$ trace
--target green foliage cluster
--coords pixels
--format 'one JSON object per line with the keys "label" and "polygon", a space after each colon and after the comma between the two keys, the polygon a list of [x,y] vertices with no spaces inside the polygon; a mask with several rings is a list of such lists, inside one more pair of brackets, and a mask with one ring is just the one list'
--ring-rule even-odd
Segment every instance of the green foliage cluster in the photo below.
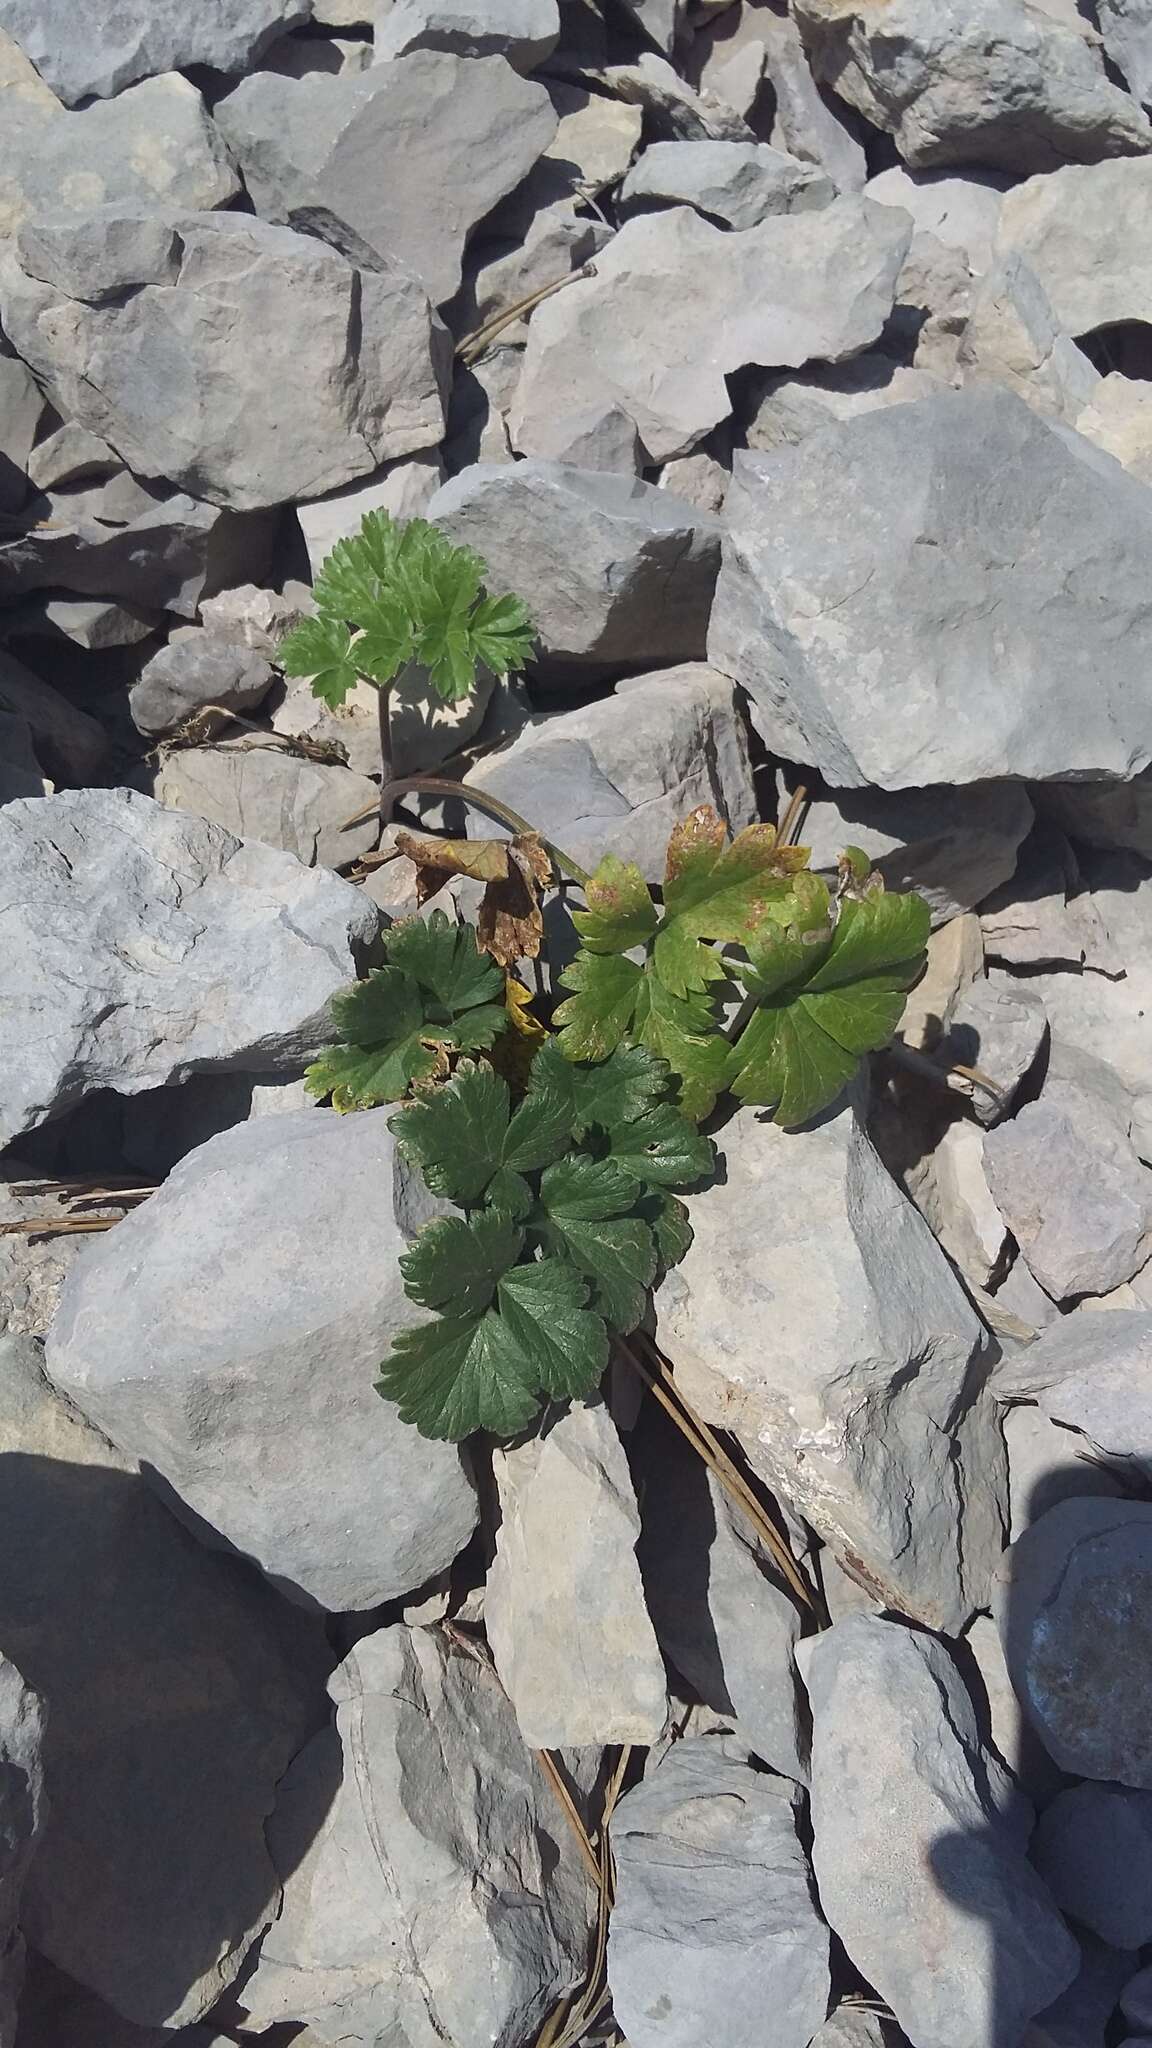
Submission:
{"label": "green foliage cluster", "polygon": [[527,1090],[515,1107],[506,1081],[488,1066],[464,1060],[450,1082],[395,1115],[390,1128],[433,1192],[457,1205],[463,1214],[430,1221],[401,1263],[409,1296],[436,1317],[398,1336],[377,1385],[426,1436],[458,1439],[481,1427],[508,1436],[525,1429],[544,1399],[585,1396],[595,1389],[609,1360],[609,1330],[627,1333],[639,1323],[659,1267],[682,1256],[690,1237],[683,1207],[671,1192],[697,1183],[713,1168],[713,1145],[668,1101],[669,1070],[642,1046],[620,1047],[596,1067],[572,1065],[551,1038],[535,1054]]}
{"label": "green foliage cluster", "polygon": [[485,595],[486,565],[470,550],[454,545],[435,527],[420,519],[397,523],[383,510],[366,514],[358,534],[338,542],[325,561],[312,589],[317,613],[304,621],[281,643],[280,660],[286,674],[311,677],[313,693],[336,710],[361,677],[384,689],[410,661],[426,670],[432,686],[445,701],[456,702],[470,694],[480,668],[502,676],[525,665],[534,636],[526,607],[515,595]]}

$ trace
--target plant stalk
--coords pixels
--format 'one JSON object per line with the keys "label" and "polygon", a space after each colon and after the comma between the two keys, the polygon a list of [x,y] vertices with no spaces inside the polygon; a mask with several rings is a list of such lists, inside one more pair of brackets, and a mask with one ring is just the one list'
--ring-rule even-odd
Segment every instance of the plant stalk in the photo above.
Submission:
{"label": "plant stalk", "polygon": [[529,833],[539,837],[557,868],[573,882],[585,887],[592,877],[573,858],[538,831],[536,827],[507,805],[486,793],[446,777],[417,775],[393,780],[382,787],[382,806],[385,798],[389,800],[389,822],[396,798],[405,793],[418,793],[464,800],[517,833]]}
{"label": "plant stalk", "polygon": [[380,752],[381,758],[381,786],[379,808],[379,822],[382,830],[391,823],[394,809],[394,764],[390,724],[390,716],[392,692],[389,685],[377,685]]}

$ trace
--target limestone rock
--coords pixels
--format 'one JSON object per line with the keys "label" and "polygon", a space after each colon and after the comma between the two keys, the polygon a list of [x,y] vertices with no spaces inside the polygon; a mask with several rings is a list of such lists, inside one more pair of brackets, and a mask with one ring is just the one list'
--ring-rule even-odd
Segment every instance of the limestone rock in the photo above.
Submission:
{"label": "limestone rock", "polygon": [[[1152,653],[1144,596],[1152,553],[1152,506],[1144,489],[1078,437],[1051,429],[1007,391],[985,390],[951,393],[842,422],[771,458],[738,455],[726,509],[724,557],[709,634],[709,659],[747,688],[768,746],[789,759],[815,763],[833,784],[898,788],[1004,777],[1133,776],[1152,756],[1152,728],[1139,679]],[[1093,563],[1091,593],[1080,574],[1087,559]]]}
{"label": "limestone rock", "polygon": [[712,2037],[730,2048],[750,2048],[763,2037],[765,2009],[771,2010],[773,2048],[805,2048],[826,2013],[829,1991],[828,1934],[813,1901],[806,1859],[796,1833],[795,1791],[781,1780],[753,1772],[728,1740],[704,1737],[681,1741],[617,1807],[612,1827],[618,1883],[608,1944],[608,1975],[616,2017],[633,2048],[683,2048]]}
{"label": "limestone rock", "polygon": [[[577,860],[596,862],[605,851],[637,863],[653,882],[663,876],[667,843],[674,826],[700,803],[712,804],[737,832],[756,818],[756,801],[745,736],[729,685],[700,663],[687,665],[632,680],[614,696],[529,726],[506,748],[483,758],[470,772],[467,783],[506,802],[541,828]],[[474,812],[467,821],[472,836],[488,836],[494,827]]]}
{"label": "limestone rock", "polygon": [[697,659],[702,656],[720,551],[719,523],[639,479],[538,460],[510,465],[479,464],[447,482],[432,499],[425,515],[455,542],[472,547],[485,559],[494,587],[528,592],[537,637],[537,663],[562,680]]}
{"label": "limestone rock", "polygon": [[1061,1768],[1074,1776],[1111,1780],[1142,1790],[1152,1790],[1152,1751],[1146,1707],[1149,1659],[1152,1649],[1152,1505],[1142,1501],[1077,1498],[1055,1505],[1029,1528],[1005,1555],[1000,1576],[998,1618],[1013,1684],[1046,1749]]}
{"label": "limestone rock", "polygon": [[[982,1328],[924,1221],[886,1172],[851,1103],[797,1134],[786,1133],[744,1109],[717,1134],[726,1178],[687,1203],[696,1237],[683,1262],[667,1275],[656,1296],[659,1337],[692,1404],[712,1425],[736,1430],[755,1466],[877,1596],[931,1625],[955,1630],[982,1600],[1000,1549],[1005,1490],[1003,1456],[991,1402],[982,1389]],[[786,1206],[777,1197],[782,1183],[791,1191]]]}
{"label": "limestone rock", "polygon": [[43,397],[27,366],[14,357],[0,357],[0,511],[17,511],[26,499],[33,445],[44,409]]}
{"label": "limestone rock", "polygon": [[799,211],[812,211],[832,203],[837,189],[825,172],[763,144],[714,142],[657,142],[646,149],[622,182],[618,203],[624,217],[661,205],[687,204],[716,223],[736,229],[752,228],[770,216]]}
{"label": "limestone rock", "polygon": [[[274,741],[263,745],[250,734],[224,737],[203,748],[183,748],[166,756],[156,770],[151,790],[158,802],[208,820],[244,841],[258,841],[295,856],[304,866],[343,867],[371,849],[379,836],[379,784],[340,765],[312,761],[285,750]],[[348,820],[368,809],[369,815],[350,827]]]}
{"label": "limestone rock", "polygon": [[675,44],[685,25],[688,12],[687,0],[623,0],[624,7],[650,39],[667,55],[671,55]]}
{"label": "limestone rock", "polygon": [[271,687],[273,676],[269,662],[257,653],[216,636],[201,627],[176,628],[165,646],[147,663],[129,693],[130,710],[137,729],[150,737],[171,730],[206,705],[220,705],[226,709],[246,713],[258,706]]}
{"label": "limestone rock", "polygon": [[889,405],[904,404],[946,388],[930,373],[897,362],[879,350],[868,350],[841,364],[793,373],[773,373],[754,384],[754,411],[748,423],[746,438],[749,448],[766,451],[795,444],[835,420],[848,419]]}
{"label": "limestone rock", "polygon": [[50,521],[0,542],[0,600],[7,602],[30,591],[52,588],[171,610],[184,619],[195,618],[200,599],[229,584],[264,573],[274,535],[274,522],[266,513],[240,514],[225,511],[181,493],[139,490],[139,502],[129,510],[107,502],[118,484],[116,479],[96,493],[60,493],[49,499]]}
{"label": "limestone rock", "polygon": [[1139,1097],[1152,1090],[1152,1047],[1146,1022],[1152,1011],[1152,955],[1148,946],[1152,905],[1152,883],[1146,865],[1125,854],[1091,856],[1084,861],[1084,881],[1092,892],[1092,907],[1109,936],[1113,952],[1104,972],[1052,971],[1030,976],[1031,987],[1041,996],[1049,1017],[1053,1038],[1097,1059],[1105,1052],[1108,1063],[1130,1094]]}
{"label": "limestone rock", "polygon": [[1036,1401],[1044,1414],[1065,1433],[1069,1455],[1074,1455],[1073,1430],[1088,1442],[1080,1447],[1082,1454],[1102,1460],[1123,1474],[1152,1475],[1152,1394],[1148,1394],[1152,1347],[1152,1312],[1135,1310],[1088,1317],[1083,1311],[1064,1317],[1017,1357],[1003,1360],[994,1373],[993,1386],[1000,1399]]}
{"label": "limestone rock", "polygon": [[178,814],[129,791],[92,789],[8,804],[0,815],[0,865],[12,888],[1,915],[6,1000],[0,1025],[0,1143],[63,1113],[98,1087],[130,1094],[213,1069],[297,1070],[326,1041],[329,998],[353,976],[357,953],[376,935],[376,913],[347,885],[260,845],[245,845],[221,829]]}
{"label": "limestone rock", "polygon": [[55,780],[82,783],[96,780],[102,773],[108,752],[108,737],[100,724],[70,702],[64,695],[5,650],[0,652],[0,712],[25,722],[38,758]]}
{"label": "limestone rock", "polygon": [[[531,321],[524,368],[512,420],[513,439],[522,453],[535,453],[537,425],[607,397],[633,420],[652,463],[687,452],[730,412],[725,376],[749,364],[798,367],[812,358],[840,362],[876,340],[891,309],[910,230],[906,215],[847,197],[817,211],[778,216],[738,233],[727,233],[688,208],[672,208],[628,221],[596,259],[596,277],[577,281],[538,308]],[[693,293],[685,298],[684,275],[695,278]]]}
{"label": "limestone rock", "polygon": [[0,1813],[0,2040],[5,2048],[15,2048],[18,2005],[24,1972],[24,1943],[20,1928],[22,1890],[46,1820],[43,1781],[44,1716],[42,1701],[7,1656],[0,1658],[0,1769],[3,1787]]}
{"label": "limestone rock", "polygon": [[1152,773],[1146,771],[1125,784],[1085,783],[1050,785],[1043,793],[1043,811],[1073,839],[1096,848],[1133,852],[1146,861],[1152,860]]}
{"label": "limestone rock", "polygon": [[494,1467],[502,1519],[485,1595],[485,1622],[496,1669],[512,1701],[524,1741],[536,1749],[624,1743],[653,1744],[661,1735],[668,1710],[664,1666],[646,1607],[635,1553],[640,1522],[625,1454],[608,1411],[601,1403],[576,1403],[543,1435],[496,1453]]}
{"label": "limestone rock", "polygon": [[0,708],[0,805],[17,799],[52,794],[53,784],[45,775],[33,747],[33,737],[27,721]]}
{"label": "limestone rock", "polygon": [[977,905],[1000,883],[1008,883],[1016,868],[1018,851],[1029,831],[1034,813],[1022,786],[1001,781],[957,790],[940,785],[924,790],[817,789],[803,816],[801,838],[811,849],[811,866],[832,872],[839,853],[849,844],[860,846],[891,890],[916,890],[928,900],[935,922],[951,919]]}
{"label": "limestone rock", "polygon": [[550,80],[547,88],[558,118],[557,130],[542,159],[542,168],[552,163],[572,166],[581,182],[596,191],[616,183],[626,171],[642,136],[643,114],[638,106],[610,99],[567,81]]}
{"label": "limestone rock", "polygon": [[905,165],[893,165],[870,178],[865,189],[868,196],[885,205],[902,207],[912,216],[917,232],[930,233],[942,243],[961,252],[972,276],[981,277],[993,263],[1006,178],[980,168],[960,173],[909,170]]}
{"label": "limestone rock", "polygon": [[394,1217],[392,1144],[386,1110],[349,1117],[311,1110],[247,1122],[222,1133],[184,1159],[153,1198],[99,1243],[66,1285],[48,1356],[52,1378],[120,1447],[145,1460],[199,1524],[257,1562],[290,1597],[336,1609],[365,1609],[413,1590],[450,1562],[473,1530],[476,1506],[456,1448],[419,1437],[374,1390],[373,1377],[395,1331],[414,1320],[395,1262],[406,1241]]}
{"label": "limestone rock", "polygon": [[470,58],[422,47],[357,76],[287,79],[256,72],[216,105],[216,119],[239,163],[255,207],[267,218],[283,222],[317,208],[389,266],[401,265],[422,281],[435,304],[451,298],[459,284],[464,246],[470,231],[530,170],[556,133],[556,118],[544,86],[521,79],[502,56]]}
{"label": "limestone rock", "polygon": [[146,267],[137,248],[104,275],[119,288],[116,298],[88,298],[75,276],[88,242],[116,226],[110,215],[24,230],[0,264],[0,305],[6,330],[42,379],[58,410],[114,445],[136,473],[169,478],[195,495],[240,511],[317,495],[437,440],[443,429],[445,338],[417,281],[395,263],[362,271],[321,241],[235,213],[198,213],[146,224],[160,232]]}
{"label": "limestone rock", "polygon": [[1004,196],[1000,224],[1000,248],[1023,259],[1044,289],[1060,330],[1073,337],[1122,321],[1152,318],[1152,242],[1145,225],[1148,195],[1152,193],[1152,162],[1120,159],[1090,166],[1066,165],[1047,177],[1032,177]]}
{"label": "limestone rock", "polygon": [[[1085,886],[1082,869],[1072,848],[1059,831],[1041,824],[1024,849],[1015,877],[991,892],[981,905],[981,923],[989,957],[1028,972],[1036,966],[1084,969],[1111,977],[1124,974],[1126,963],[1113,939],[1095,891]],[[1062,825],[1066,806],[1075,807],[1075,797],[1067,795],[1082,785],[1054,783],[1035,790],[1035,798],[1042,822],[1050,818]],[[1136,792],[1134,802],[1138,807],[1140,776],[1130,784],[1107,785],[1121,802],[1128,788]],[[1085,784],[1089,804],[1098,785]]]}
{"label": "limestone rock", "polygon": [[1007,1230],[985,1176],[980,1129],[972,1121],[960,1120],[947,1125],[938,1145],[907,1176],[909,1191],[940,1243],[966,1279],[976,1287],[987,1288],[1005,1261]]}
{"label": "limestone rock", "polygon": [[1134,1955],[1095,1940],[1085,1929],[1077,1930],[1083,1958],[1078,1976],[1054,2004],[1036,2017],[1022,2044],[1022,2048],[1106,2048],[1118,1995],[1130,1973]]}
{"label": "limestone rock", "polygon": [[1062,330],[1048,296],[1028,262],[1014,250],[993,264],[974,293],[957,352],[957,367],[965,386],[990,383],[1009,389],[1044,416],[1074,424],[1094,400],[1102,378],[1068,333]]}
{"label": "limestone rock", "polygon": [[1042,1815],[1031,1846],[1031,1858],[1063,1910],[1117,1948],[1140,1949],[1152,1932],[1152,1793],[1088,1781],[1060,1792]]}
{"label": "limestone rock", "polygon": [[983,1157],[993,1195],[1034,1276],[1056,1301],[1087,1293],[1102,1294],[1132,1278],[1152,1253],[1152,1174],[1137,1159],[1123,1131],[1114,1129],[1091,1098],[1072,1093],[1053,1105],[1045,1099],[1026,1104],[1013,1119],[986,1133]]}
{"label": "limestone rock", "polygon": [[899,1028],[901,1037],[916,1050],[934,1050],[945,1036],[962,993],[984,973],[984,962],[979,919],[969,913],[952,919],[930,933],[926,949],[926,964],[922,975],[907,997]]}
{"label": "limestone rock", "polygon": [[55,1395],[43,1376],[40,1347],[27,1338],[0,1339],[0,1443],[6,1480],[0,1514],[8,1570],[0,1596],[0,1633],[40,1693],[46,1715],[42,1765],[51,1819],[27,1879],[22,1918],[34,1947],[141,2026],[177,2027],[206,2013],[236,1975],[251,1944],[277,1915],[280,1889],[263,1834],[280,1775],[318,1723],[330,1658],[319,1623],[293,1611],[235,1563],[207,1552],[176,1522],[127,1460]]}
{"label": "limestone rock", "polygon": [[318,1734],[289,1771],[268,1828],[270,1848],[284,1880],[285,1907],[241,1996],[258,2031],[282,2019],[308,2019],[320,2040],[407,2041],[414,2045],[482,2040],[506,2048],[531,2039],[561,1994],[583,1977],[591,1911],[587,1881],[568,1822],[517,1728],[510,1705],[487,1661],[456,1646],[438,1629],[397,1627],[362,1638],[331,1680],[337,1725]]}
{"label": "limestone rock", "polygon": [[92,96],[112,97],[139,79],[200,64],[225,73],[244,71],[282,33],[309,18],[309,0],[230,0],[227,8],[190,8],[181,0],[119,0],[113,17],[78,16],[71,0],[0,0],[0,28],[11,35],[53,91],[71,106]]}
{"label": "limestone rock", "polygon": [[1144,483],[1152,482],[1152,397],[1147,384],[1136,381],[1118,372],[1110,372],[1097,382],[1090,394],[1088,402],[1073,422],[1078,432],[1113,456],[1130,473]]}
{"label": "limestone rock", "polygon": [[914,168],[969,163],[1016,173],[1051,170],[1067,162],[1142,153],[1152,148],[1152,128],[1138,106],[1108,79],[1100,52],[1075,28],[1013,0],[890,0],[880,14],[861,0],[800,0],[795,11],[817,74],[871,122],[893,134],[902,157]]}
{"label": "limestone rock", "polygon": [[[1100,1464],[1087,1440],[1052,1420],[1046,1408],[1022,1403],[1005,1408],[1002,1421],[1010,1475],[1010,1528],[1013,1541],[1060,1501],[1089,1497],[1115,1499],[1124,1492],[1124,1482],[1115,1470]],[[1049,1330],[1059,1329],[1068,1318],[1056,1317],[1036,1333],[1040,1342]],[[1037,1348],[1036,1339],[1026,1347],[1027,1353]],[[996,1391],[1000,1391],[998,1374],[992,1382]]]}
{"label": "limestone rock", "polygon": [[972,1096],[973,1113],[980,1123],[991,1125],[1007,1115],[1023,1082],[1032,1071],[1048,1036],[1047,1018],[1041,998],[1027,984],[995,969],[986,979],[977,982],[962,995],[954,1008],[947,1037],[947,1050],[952,1062],[978,1068],[997,1084],[996,1097],[977,1087]]}
{"label": "limestone rock", "polygon": [[1097,0],[1096,14],[1107,54],[1122,74],[1136,98],[1146,104],[1152,96],[1152,8],[1147,0]]}
{"label": "limestone rock", "polygon": [[611,64],[604,70],[601,81],[613,94],[643,109],[647,125],[656,139],[696,141],[702,140],[753,141],[755,137],[747,122],[721,99],[708,91],[696,91],[665,58],[645,50],[634,64]]}
{"label": "limestone rock", "polygon": [[466,58],[501,56],[518,72],[531,72],[551,54],[560,38],[560,18],[557,0],[394,0],[377,25],[375,37],[375,62],[382,63],[417,49],[441,50]]}
{"label": "limestone rock", "polygon": [[239,584],[204,600],[199,609],[203,626],[214,642],[224,641],[249,650],[269,661],[275,661],[283,638],[312,611],[311,593],[305,584],[290,580],[281,591],[265,588],[253,583]]}
{"label": "limestone rock", "polygon": [[813,1711],[812,1825],[814,1866],[823,1907],[856,1965],[890,2006],[912,2041],[946,2041],[958,2048],[986,2048],[990,2013],[1003,2042],[1018,2040],[1026,2019],[1050,2004],[1074,1977],[1080,1955],[1039,1877],[1030,1869],[1015,1831],[1000,1809],[970,1698],[942,1643],[883,1619],[856,1615],[809,1642],[802,1660]]}

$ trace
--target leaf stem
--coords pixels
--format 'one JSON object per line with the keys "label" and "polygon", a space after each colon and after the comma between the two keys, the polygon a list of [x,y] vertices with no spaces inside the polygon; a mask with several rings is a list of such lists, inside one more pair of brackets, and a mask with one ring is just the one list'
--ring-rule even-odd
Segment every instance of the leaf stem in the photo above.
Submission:
{"label": "leaf stem", "polygon": [[461,799],[518,833],[531,833],[539,837],[557,867],[571,880],[585,887],[592,877],[572,857],[539,832],[537,828],[510,807],[485,792],[446,777],[417,775],[391,780],[382,790],[382,806],[386,798],[391,812],[396,797],[411,792]]}
{"label": "leaf stem", "polygon": [[394,806],[394,763],[390,724],[390,716],[392,692],[389,685],[377,685],[380,752],[381,758],[381,785],[379,809],[380,825],[382,829],[391,823]]}

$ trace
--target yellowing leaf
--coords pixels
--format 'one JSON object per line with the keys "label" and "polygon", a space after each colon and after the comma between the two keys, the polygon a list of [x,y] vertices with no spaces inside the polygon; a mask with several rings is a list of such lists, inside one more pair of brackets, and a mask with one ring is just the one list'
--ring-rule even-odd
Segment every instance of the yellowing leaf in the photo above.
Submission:
{"label": "yellowing leaf", "polygon": [[436,839],[401,832],[396,835],[397,849],[416,864],[418,905],[439,891],[449,876],[463,876],[486,883],[477,918],[477,944],[504,968],[521,958],[536,958],[544,935],[539,893],[552,881],[551,861],[542,842],[535,833],[522,833],[509,840]]}

